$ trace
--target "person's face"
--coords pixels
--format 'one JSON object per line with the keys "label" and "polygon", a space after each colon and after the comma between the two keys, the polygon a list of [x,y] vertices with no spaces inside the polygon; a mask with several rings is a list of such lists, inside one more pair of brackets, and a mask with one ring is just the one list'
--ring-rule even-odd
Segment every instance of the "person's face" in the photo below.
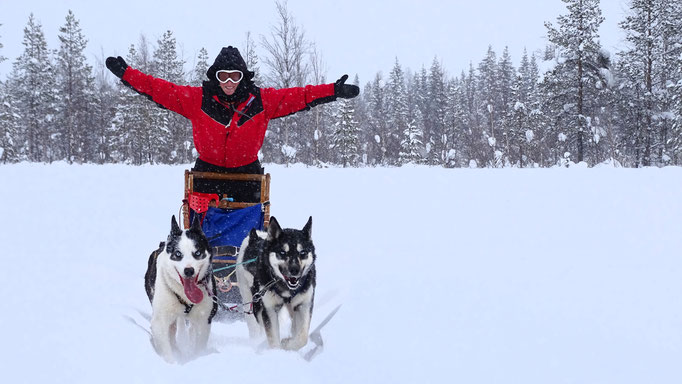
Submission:
{"label": "person's face", "polygon": [[220,86],[224,93],[229,96],[234,94],[239,84],[243,77],[243,72],[236,70],[221,70],[216,72],[216,77],[220,84]]}
{"label": "person's face", "polygon": [[235,93],[236,90],[239,84],[240,83],[236,83],[229,82],[225,83],[220,83],[220,86],[224,93],[229,96]]}

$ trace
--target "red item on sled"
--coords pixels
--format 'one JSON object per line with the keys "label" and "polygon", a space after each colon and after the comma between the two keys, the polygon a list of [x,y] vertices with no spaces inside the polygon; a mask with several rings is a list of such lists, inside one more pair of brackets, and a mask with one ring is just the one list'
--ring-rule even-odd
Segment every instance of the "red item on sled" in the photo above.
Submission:
{"label": "red item on sled", "polygon": [[217,206],[219,199],[218,194],[211,194],[205,193],[193,192],[189,197],[189,205],[191,209],[198,213],[203,213],[207,211],[211,200],[215,200]]}

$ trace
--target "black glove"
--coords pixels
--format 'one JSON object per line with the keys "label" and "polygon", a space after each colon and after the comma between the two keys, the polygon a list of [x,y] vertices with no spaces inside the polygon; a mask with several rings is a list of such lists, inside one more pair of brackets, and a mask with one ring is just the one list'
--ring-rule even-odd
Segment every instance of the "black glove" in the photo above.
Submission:
{"label": "black glove", "polygon": [[120,55],[116,58],[112,57],[108,57],[106,60],[106,65],[109,70],[115,75],[120,78],[122,78],[128,66],[124,59]]}
{"label": "black glove", "polygon": [[345,82],[349,75],[344,75],[334,83],[335,96],[343,98],[353,98],[359,95],[360,90],[358,86],[345,84]]}

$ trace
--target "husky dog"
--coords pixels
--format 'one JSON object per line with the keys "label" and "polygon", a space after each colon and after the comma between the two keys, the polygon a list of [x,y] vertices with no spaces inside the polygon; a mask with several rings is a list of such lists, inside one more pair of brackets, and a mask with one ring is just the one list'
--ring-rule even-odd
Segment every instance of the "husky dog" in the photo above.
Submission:
{"label": "husky dog", "polygon": [[[270,347],[291,350],[298,350],[307,344],[316,283],[315,258],[315,249],[311,238],[312,216],[302,230],[290,229],[282,229],[275,218],[271,217],[267,232],[252,230],[242,244],[237,261],[238,265],[236,272],[239,289],[244,302],[253,302],[253,314],[245,315],[251,338],[258,337],[264,329]],[[281,340],[278,319],[279,311],[285,305],[291,317],[291,337]]]}
{"label": "husky dog", "polygon": [[[209,335],[211,321],[217,310],[217,302],[215,298],[215,283],[212,277],[211,261],[212,257],[208,241],[201,228],[200,221],[196,217],[190,229],[181,231],[173,215],[171,222],[171,231],[166,243],[162,242],[159,248],[150,255],[145,280],[145,288],[152,306],[151,331],[153,345],[158,353],[168,362],[176,362],[178,356],[186,352],[196,355],[205,349]],[[186,347],[179,347],[175,337],[179,329],[183,331],[188,324],[187,351],[180,351]]]}

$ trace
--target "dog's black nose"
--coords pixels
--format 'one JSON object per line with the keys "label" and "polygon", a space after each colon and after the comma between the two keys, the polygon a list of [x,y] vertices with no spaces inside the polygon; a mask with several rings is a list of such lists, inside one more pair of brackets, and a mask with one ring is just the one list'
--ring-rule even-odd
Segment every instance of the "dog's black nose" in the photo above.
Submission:
{"label": "dog's black nose", "polygon": [[194,274],[194,268],[190,267],[188,267],[184,269],[184,273],[186,277],[192,277]]}
{"label": "dog's black nose", "polygon": [[293,264],[289,266],[289,271],[291,275],[298,275],[300,272],[300,266],[296,264]]}

